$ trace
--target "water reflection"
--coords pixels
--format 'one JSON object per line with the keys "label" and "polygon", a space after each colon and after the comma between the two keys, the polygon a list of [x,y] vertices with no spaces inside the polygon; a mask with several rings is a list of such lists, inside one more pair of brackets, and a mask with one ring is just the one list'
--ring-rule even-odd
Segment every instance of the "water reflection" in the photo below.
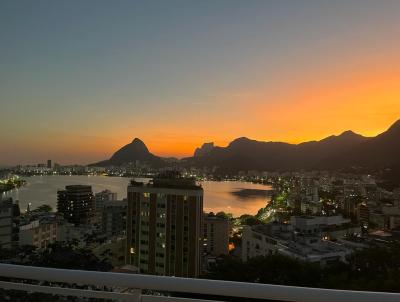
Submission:
{"label": "water reflection", "polygon": [[[126,198],[127,187],[131,179],[120,177],[92,176],[76,176],[34,176],[26,178],[27,182],[26,186],[14,190],[6,193],[3,195],[12,197],[20,203],[21,210],[26,210],[28,203],[32,203],[31,207],[34,208],[44,204],[48,204],[56,210],[57,198],[57,190],[62,189],[67,185],[81,184],[86,185],[91,185],[94,192],[98,192],[107,189],[117,193],[119,199]],[[229,181],[223,182],[205,181],[201,183],[204,190],[204,210],[216,212],[223,211],[231,213],[235,216],[239,216],[243,214],[256,214],[258,210],[266,205],[270,199],[270,186],[241,182]],[[137,179],[139,180],[146,181],[145,179]]]}

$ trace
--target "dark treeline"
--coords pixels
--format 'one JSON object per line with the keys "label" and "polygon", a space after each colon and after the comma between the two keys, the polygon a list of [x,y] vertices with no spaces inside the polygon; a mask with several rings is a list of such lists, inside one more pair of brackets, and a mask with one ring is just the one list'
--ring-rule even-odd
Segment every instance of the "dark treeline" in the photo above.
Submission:
{"label": "dark treeline", "polygon": [[381,246],[376,246],[356,252],[349,258],[347,263],[337,262],[324,266],[314,263],[309,263],[300,261],[280,255],[275,255],[253,258],[246,262],[243,262],[237,258],[227,257],[223,258],[205,277],[211,279],[227,280],[245,282],[251,282],[286,285],[352,290],[396,292],[400,292],[400,244],[391,244],[385,247]]}

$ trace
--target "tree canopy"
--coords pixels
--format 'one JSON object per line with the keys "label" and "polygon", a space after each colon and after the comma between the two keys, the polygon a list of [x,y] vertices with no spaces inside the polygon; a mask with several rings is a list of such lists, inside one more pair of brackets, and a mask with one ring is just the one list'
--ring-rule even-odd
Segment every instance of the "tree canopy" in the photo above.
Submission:
{"label": "tree canopy", "polygon": [[400,292],[400,244],[396,243],[385,246],[375,246],[356,252],[348,258],[347,263],[342,262],[338,262],[325,266],[320,266],[319,264],[304,262],[280,255],[261,256],[250,259],[246,262],[243,262],[239,259],[228,256],[222,259],[205,277],[213,279],[286,285],[340,289],[373,291]]}

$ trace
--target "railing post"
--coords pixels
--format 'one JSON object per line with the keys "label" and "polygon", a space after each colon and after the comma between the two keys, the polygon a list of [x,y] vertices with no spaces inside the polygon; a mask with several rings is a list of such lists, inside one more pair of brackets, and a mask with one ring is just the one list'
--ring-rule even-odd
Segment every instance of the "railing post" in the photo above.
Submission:
{"label": "railing post", "polygon": [[130,292],[132,297],[129,300],[129,302],[141,302],[142,292],[142,290],[140,289],[135,289]]}

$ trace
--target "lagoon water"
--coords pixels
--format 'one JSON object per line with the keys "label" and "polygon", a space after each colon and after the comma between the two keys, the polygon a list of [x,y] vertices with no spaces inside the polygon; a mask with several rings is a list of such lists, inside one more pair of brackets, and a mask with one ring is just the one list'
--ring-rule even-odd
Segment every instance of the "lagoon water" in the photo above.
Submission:
{"label": "lagoon water", "polygon": [[[118,177],[96,176],[60,176],[38,176],[26,177],[27,184],[23,187],[4,193],[3,197],[9,196],[19,201],[21,210],[25,211],[28,203],[31,203],[32,209],[43,204],[47,204],[56,209],[57,197],[57,190],[63,189],[67,185],[82,184],[87,185],[91,185],[94,193],[107,189],[117,193],[119,199],[126,198],[127,192],[127,187],[131,178]],[[239,216],[243,214],[256,214],[259,209],[266,206],[270,199],[270,194],[271,186],[237,181],[224,181],[220,182],[214,181],[205,181],[201,183],[204,190],[204,211],[209,212],[211,211],[216,212],[223,211],[231,213],[235,216]],[[146,181],[146,179],[136,179],[141,180]]]}

